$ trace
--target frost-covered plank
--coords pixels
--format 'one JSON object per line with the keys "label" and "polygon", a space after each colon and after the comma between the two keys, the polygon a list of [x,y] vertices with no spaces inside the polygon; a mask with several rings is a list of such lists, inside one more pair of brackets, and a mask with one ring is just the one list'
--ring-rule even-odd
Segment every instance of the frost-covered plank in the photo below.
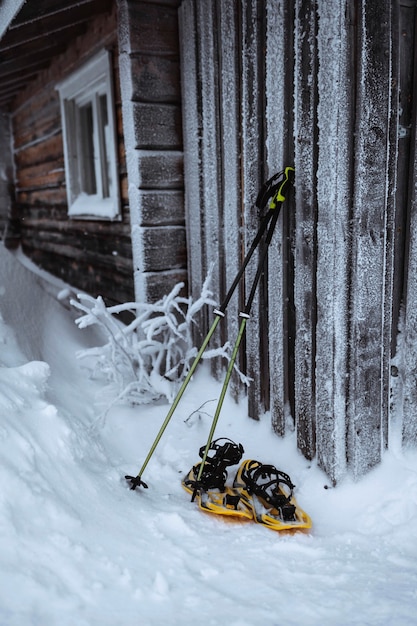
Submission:
{"label": "frost-covered plank", "polygon": [[166,149],[177,150],[182,148],[182,135],[181,108],[175,104],[157,103],[133,103],[134,129],[136,144],[135,149]]}
{"label": "frost-covered plank", "polygon": [[[196,25],[199,35],[198,58],[198,80],[201,90],[199,101],[201,154],[200,173],[201,178],[200,185],[200,210],[203,216],[201,239],[194,244],[202,248],[204,272],[206,276],[213,263],[211,286],[215,298],[220,298],[223,266],[222,233],[220,214],[221,199],[219,174],[220,148],[218,93],[219,78],[218,73],[218,56],[216,36],[216,0],[207,0],[203,3],[196,3]],[[212,346],[219,345],[218,339],[213,337]]]}
{"label": "frost-covered plank", "polygon": [[[223,298],[238,271],[241,261],[241,200],[239,118],[239,70],[236,52],[238,46],[237,5],[227,0],[222,0],[218,5],[218,45],[220,50],[219,71],[220,82],[219,105],[220,126],[222,135],[221,142],[221,166],[223,233],[224,259],[223,276]],[[229,304],[225,322],[222,326],[223,332],[223,341],[228,340],[233,342],[238,334],[239,288]],[[236,395],[239,390],[239,385],[233,376],[231,385]]]}
{"label": "frost-covered plank", "polygon": [[354,476],[360,476],[380,461],[381,455],[384,413],[388,408],[388,399],[385,392],[384,352],[382,342],[385,332],[386,316],[383,308],[391,305],[385,301],[386,264],[387,226],[388,166],[387,151],[390,110],[390,23],[391,3],[387,0],[361,1],[358,6],[359,34],[357,93],[357,122],[355,148],[356,165],[354,175],[354,197],[352,235],[351,328],[348,458]]}
{"label": "frost-covered plank", "polygon": [[[402,437],[404,446],[417,446],[417,171],[414,166],[412,177],[409,222],[409,230],[407,280],[407,293],[405,302],[403,371],[401,372],[404,383],[403,416],[403,428]],[[417,142],[416,134],[414,134],[414,159],[416,154]]]}
{"label": "frost-covered plank", "polygon": [[179,9],[180,44],[181,48],[182,102],[184,137],[184,173],[185,203],[189,273],[189,286],[191,294],[195,297],[203,283],[205,270],[200,245],[203,220],[203,215],[201,210],[200,181],[200,145],[199,140],[200,130],[198,100],[197,61],[197,37],[195,21],[195,6],[193,0],[185,0]]}
{"label": "frost-covered plank", "polygon": [[[264,88],[263,81],[259,65],[262,54],[263,38],[261,14],[263,7],[259,0],[241,0],[242,21],[241,26],[241,82],[242,168],[242,195],[245,232],[245,249],[249,247],[259,226],[259,213],[253,206],[262,181],[261,166],[264,158],[262,121],[263,117],[261,94]],[[269,378],[267,370],[267,359],[261,359],[261,354],[266,355],[264,340],[267,332],[267,311],[261,309],[259,295],[262,289],[262,284],[260,284],[252,307],[252,316],[247,325],[246,346],[247,371],[253,382],[249,390],[248,409],[250,417],[257,419],[264,403],[269,397]],[[256,270],[256,262],[247,271],[247,296]]]}
{"label": "frost-covered plank", "polygon": [[348,237],[351,199],[353,106],[350,96],[350,87],[353,78],[350,71],[349,0],[319,0],[318,5],[319,20],[318,41],[319,69],[318,79],[319,95],[318,112],[319,142],[320,146],[317,181],[318,208],[317,223],[317,328],[316,351],[316,434],[317,456],[319,465],[335,483],[346,473],[346,423],[348,340],[348,298],[350,241]]}
{"label": "frost-covered plank", "polygon": [[410,209],[409,250],[407,293],[405,312],[405,323],[404,371],[402,372],[404,380],[403,425],[402,437],[404,446],[417,446],[417,177],[414,171],[413,181],[412,200]]}
{"label": "frost-covered plank", "polygon": [[[291,119],[293,66],[292,53],[292,15],[286,1],[266,0],[266,77],[265,82],[266,104],[266,144],[268,169],[266,179],[285,167],[293,165],[289,142],[292,138],[292,123]],[[289,226],[291,219],[290,213],[293,208],[291,192],[283,206],[274,239],[270,248],[268,262],[269,351],[270,387],[270,409],[273,428],[280,435],[284,435],[286,418],[290,411],[290,373],[288,347],[289,337],[289,292],[292,288],[289,283]]]}
{"label": "frost-covered plank", "polygon": [[296,188],[296,239],[294,291],[294,298],[296,313],[295,364],[295,417],[297,429],[297,442],[300,449],[307,458],[312,458],[315,454],[315,343],[316,321],[316,227],[317,201],[316,178],[318,153],[317,112],[317,82],[318,70],[317,47],[317,25],[318,19],[315,0],[296,0],[295,41],[295,102],[294,121]]}

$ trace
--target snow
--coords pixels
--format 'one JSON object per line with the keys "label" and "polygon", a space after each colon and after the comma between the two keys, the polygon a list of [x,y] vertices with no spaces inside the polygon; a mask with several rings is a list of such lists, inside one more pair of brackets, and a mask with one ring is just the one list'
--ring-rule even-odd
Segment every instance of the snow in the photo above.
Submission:
{"label": "snow", "polygon": [[[198,448],[205,444],[216,402],[208,402],[200,411],[192,412],[219,395],[220,384],[211,378],[205,366],[198,369],[143,476],[150,489],[131,492],[123,476],[137,473],[166,414],[167,404],[111,408],[103,425],[95,420],[101,409],[101,385],[87,377],[75,355],[93,342],[89,329],[77,330],[73,315],[44,290],[40,280],[0,248],[0,417],[0,500],[1,504],[0,581],[0,626],[93,626],[97,624],[112,626],[189,626],[202,623],[213,626],[302,625],[415,625],[417,586],[417,452],[400,450],[397,436],[379,466],[357,483],[347,479],[334,489],[315,463],[308,462],[297,452],[294,432],[281,439],[272,433],[268,414],[259,423],[247,418],[245,407],[227,397],[215,436],[227,436],[243,444],[246,458],[256,458],[288,472],[295,483],[298,502],[312,516],[312,532],[281,535],[252,522],[234,522],[201,512],[181,487],[180,479],[198,459]],[[32,311],[38,324],[24,326]],[[14,301],[22,310],[13,318]],[[31,334],[34,348],[29,351]]]}

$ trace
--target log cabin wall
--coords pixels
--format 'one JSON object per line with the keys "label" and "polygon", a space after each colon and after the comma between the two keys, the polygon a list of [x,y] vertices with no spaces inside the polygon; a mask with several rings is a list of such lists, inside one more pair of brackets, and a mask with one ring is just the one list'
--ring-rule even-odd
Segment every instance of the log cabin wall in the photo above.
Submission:
{"label": "log cabin wall", "polygon": [[[38,265],[72,285],[94,295],[102,294],[109,303],[138,299],[155,300],[163,296],[178,282],[187,280],[183,198],[182,148],[177,2],[115,2],[105,2],[90,19],[84,34],[73,39],[29,85],[17,95],[10,108],[13,132],[16,192],[13,213],[20,225],[20,242],[25,253]],[[111,52],[118,146],[118,181],[121,198],[121,219],[112,220],[68,218],[61,113],[57,84],[78,69],[103,47]],[[121,86],[119,67],[125,81]],[[18,243],[10,238],[9,246]]]}
{"label": "log cabin wall", "polygon": [[136,298],[140,300],[153,301],[163,296],[178,282],[187,281],[183,186],[183,151],[179,57],[178,18],[177,13],[179,1],[175,0],[144,1],[118,0],[120,63],[127,170],[129,181],[128,193],[131,210],[132,240]]}
{"label": "log cabin wall", "polygon": [[[55,59],[15,101],[11,113],[13,128],[16,181],[15,213],[19,218],[22,249],[38,266],[61,278],[68,283],[93,295],[101,294],[110,302],[131,300],[134,296],[132,268],[129,209],[121,111],[118,64],[117,15],[115,6],[112,12],[99,15],[92,20],[85,34],[77,38],[66,51]],[[118,222],[69,219],[67,203],[60,104],[56,84],[103,47],[112,51],[116,110],[118,129],[119,181],[122,199],[122,220]]]}
{"label": "log cabin wall", "polygon": [[11,150],[11,137],[10,118],[7,112],[0,110],[0,241],[12,236],[11,229],[11,204],[13,180],[13,166]]}
{"label": "log cabin wall", "polygon": [[[286,165],[294,163],[296,174],[294,197],[285,204],[270,252],[268,273],[247,329],[246,351],[240,360],[253,380],[248,393],[248,414],[256,418],[269,409],[274,429],[280,434],[295,427],[298,447],[308,459],[316,458],[334,484],[349,471],[357,478],[377,464],[389,442],[390,398],[390,348],[397,331],[393,326],[395,270],[394,263],[395,198],[398,140],[398,5],[388,0],[284,0],[235,0],[183,0],[180,12],[184,111],[186,204],[192,291],[196,289],[214,260],[214,288],[219,301],[259,223],[253,205],[261,182]],[[246,287],[231,309],[226,327],[229,339],[233,340],[238,309]]]}

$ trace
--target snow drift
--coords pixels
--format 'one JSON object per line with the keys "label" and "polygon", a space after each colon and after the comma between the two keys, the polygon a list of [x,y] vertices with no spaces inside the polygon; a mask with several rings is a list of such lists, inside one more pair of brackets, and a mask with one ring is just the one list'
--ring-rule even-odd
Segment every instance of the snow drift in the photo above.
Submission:
{"label": "snow drift", "polygon": [[417,596],[417,453],[401,451],[394,442],[380,466],[358,483],[347,480],[333,490],[322,472],[298,454],[293,434],[281,440],[271,432],[269,416],[257,423],[247,419],[245,408],[227,398],[219,421],[218,436],[227,436],[243,444],[246,458],[256,458],[288,472],[296,486],[297,501],[314,519],[311,533],[281,535],[251,522],[231,522],[200,512],[181,488],[180,479],[198,459],[198,449],[206,440],[220,387],[203,367],[198,370],[147,469],[148,490],[131,492],[122,476],[137,471],[167,411],[167,405],[157,404],[136,408],[113,406],[103,426],[96,422],[101,392],[100,383],[88,379],[76,358],[77,351],[92,344],[88,331],[77,331],[72,316],[42,286],[42,281],[21,266],[0,246],[0,505],[0,626],[115,626],[190,626],[201,622],[213,626],[310,625],[414,625]]}

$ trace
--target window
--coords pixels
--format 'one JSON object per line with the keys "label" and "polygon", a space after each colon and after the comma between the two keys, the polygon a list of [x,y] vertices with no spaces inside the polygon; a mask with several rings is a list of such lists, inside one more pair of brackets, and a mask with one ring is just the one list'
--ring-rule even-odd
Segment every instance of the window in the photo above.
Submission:
{"label": "window", "polygon": [[111,61],[109,51],[103,50],[89,61],[81,68],[59,83],[56,87],[60,95],[63,130],[65,164],[67,183],[68,215],[75,218],[116,219],[120,216],[120,199],[117,173],[116,140],[111,74]]}

